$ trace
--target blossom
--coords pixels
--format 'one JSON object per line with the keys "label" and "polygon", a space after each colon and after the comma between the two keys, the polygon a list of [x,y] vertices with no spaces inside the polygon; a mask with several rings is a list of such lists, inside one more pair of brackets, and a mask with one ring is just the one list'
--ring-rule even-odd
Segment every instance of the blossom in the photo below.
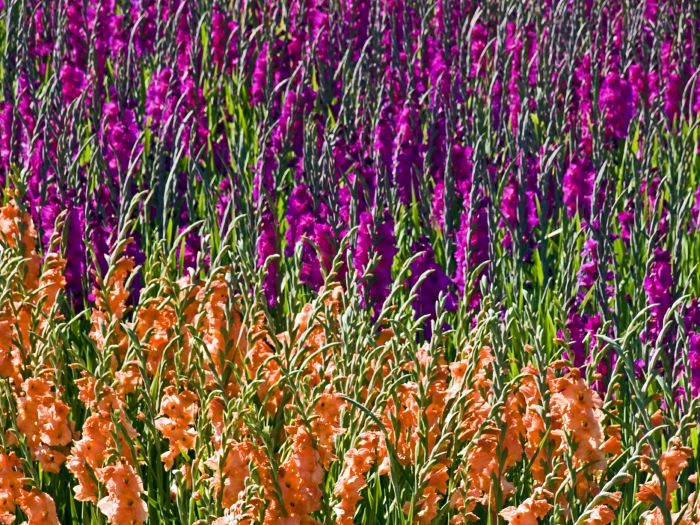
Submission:
{"label": "blossom", "polygon": [[648,336],[653,339],[659,335],[664,321],[664,318],[673,301],[673,279],[669,253],[661,248],[654,248],[654,259],[650,266],[643,285],[650,306],[650,322],[648,328]]}
{"label": "blossom", "polygon": [[[363,212],[360,217],[360,225],[357,237],[357,244],[353,256],[353,261],[361,279],[360,286],[362,292],[370,305],[377,309],[388,295],[391,279],[391,269],[394,257],[397,252],[395,245],[394,228],[393,221],[390,215],[385,212],[382,221],[377,223],[369,212]],[[374,266],[369,267],[370,257],[376,246],[379,259]]]}
{"label": "blossom", "polygon": [[[490,245],[487,210],[488,202],[484,197],[475,203],[470,212],[462,213],[460,230],[457,234],[457,244],[455,256],[457,268],[454,280],[461,294],[465,293],[469,273],[479,265],[489,260],[489,250]],[[470,295],[470,306],[476,307],[481,299],[477,290]]]}
{"label": "blossom", "polygon": [[547,500],[529,497],[516,508],[512,506],[504,509],[499,513],[510,525],[536,525],[539,519],[543,518],[553,506],[546,501]]}
{"label": "blossom", "polygon": [[[409,285],[412,289],[418,281],[426,272],[430,272],[417,288],[417,296],[413,303],[413,308],[417,318],[427,315],[430,320],[434,319],[438,299],[441,294],[446,296],[446,302],[445,306],[448,311],[453,311],[456,307],[456,297],[452,289],[453,284],[440,265],[437,264],[432,248],[426,238],[414,247],[414,251],[419,252],[418,256],[411,265],[411,275],[409,279]],[[426,327],[426,337],[430,333]]]}
{"label": "blossom", "polygon": [[376,432],[368,432],[362,434],[359,438],[356,446],[346,453],[344,459],[344,466],[332,492],[339,498],[339,503],[333,507],[337,518],[336,525],[353,525],[355,510],[362,497],[360,493],[367,485],[365,475],[373,466],[377,458],[377,450],[382,440],[381,435]]}
{"label": "blossom", "polygon": [[578,212],[583,219],[589,219],[590,217],[593,198],[593,186],[596,173],[589,158],[575,158],[570,161],[570,162],[564,175],[562,183],[564,205],[566,206],[567,216],[572,217]]}
{"label": "blossom", "polygon": [[[662,453],[658,461],[658,466],[664,479],[664,491],[662,492],[660,481],[655,473],[651,480],[640,487],[637,493],[637,500],[644,502],[653,502],[655,496],[670,505],[672,496],[675,490],[680,487],[677,479],[679,475],[688,464],[689,459],[693,456],[691,449],[680,445],[676,439],[666,451]],[[642,468],[649,471],[651,470],[649,457],[645,456],[642,459]]]}
{"label": "blossom", "polygon": [[59,525],[59,522],[54,501],[49,495],[33,488],[32,490],[23,494],[18,499],[19,506],[28,518],[27,525]]}
{"label": "blossom", "polygon": [[262,290],[269,306],[273,307],[276,306],[278,299],[277,281],[278,265],[277,261],[268,261],[268,257],[277,254],[276,240],[277,234],[273,214],[266,210],[262,215],[260,228],[261,228],[257,243],[257,265],[259,268],[266,264],[266,270],[264,279],[262,285]]}
{"label": "blossom", "polygon": [[197,432],[191,427],[198,411],[198,397],[192,392],[186,389],[177,394],[173,386],[169,386],[166,390],[161,401],[161,416],[155,420],[155,426],[169,442],[169,450],[161,455],[167,470],[171,470],[175,458],[182,452],[186,452],[194,447],[194,442]]}
{"label": "blossom", "polygon": [[65,64],[61,67],[59,75],[61,82],[63,99],[66,104],[70,104],[72,102],[82,94],[86,87],[86,79],[84,71],[69,64]]}
{"label": "blossom", "polygon": [[106,517],[111,525],[136,525],[144,523],[148,517],[147,504],[140,498],[144,490],[140,476],[128,462],[120,462],[97,470],[104,482],[107,490],[107,495],[98,501],[97,506]]}
{"label": "blossom", "polygon": [[611,71],[603,79],[600,89],[598,104],[600,110],[604,117],[605,127],[606,134],[615,139],[623,139],[627,137],[629,125],[635,114],[634,101],[634,92],[631,84],[617,73]]}

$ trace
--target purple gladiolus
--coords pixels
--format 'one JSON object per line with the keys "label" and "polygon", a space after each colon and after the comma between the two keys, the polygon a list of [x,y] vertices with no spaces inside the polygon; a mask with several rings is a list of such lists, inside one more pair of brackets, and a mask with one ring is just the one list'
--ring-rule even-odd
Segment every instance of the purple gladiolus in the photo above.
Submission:
{"label": "purple gladiolus", "polygon": [[[564,353],[564,357],[571,360],[574,366],[578,368],[582,367],[589,362],[597,345],[596,343],[595,336],[599,329],[601,324],[601,319],[599,314],[590,315],[580,314],[573,310],[571,310],[567,318],[566,327],[568,334],[569,349]],[[584,345],[584,340],[589,337],[589,346],[590,350],[587,351]]]}
{"label": "purple gladiolus", "polygon": [[286,217],[289,228],[286,233],[286,238],[287,244],[285,248],[285,255],[288,257],[293,255],[296,244],[300,241],[303,235],[309,235],[313,229],[314,219],[314,205],[313,198],[307,186],[303,184],[298,184],[292,191],[288,201]]}
{"label": "purple gladiolus", "polygon": [[[379,308],[388,295],[391,282],[391,269],[396,252],[393,220],[389,214],[385,212],[383,219],[377,224],[369,212],[363,212],[360,217],[356,248],[353,255],[353,262],[358,271],[360,279],[360,291],[368,306]],[[378,256],[378,260],[374,266],[369,266],[370,259],[375,250]]]}
{"label": "purple gladiolus", "polygon": [[[463,212],[461,219],[461,227],[457,234],[457,244],[455,256],[457,268],[454,280],[461,295],[465,293],[468,276],[475,268],[489,259],[489,236],[487,211],[488,201],[482,197],[471,210],[471,213]],[[472,292],[469,298],[470,307],[476,308],[480,302],[480,296],[478,290]]]}
{"label": "purple gladiolus", "polygon": [[582,219],[586,219],[590,218],[593,195],[593,186],[595,178],[595,171],[589,158],[575,158],[571,160],[563,178],[563,198],[568,217],[572,217],[578,212]]}
{"label": "purple gladiolus", "polygon": [[64,64],[61,68],[59,76],[60,77],[63,99],[66,104],[69,104],[81,95],[87,86],[85,73],[80,69],[69,64]]}
{"label": "purple gladiolus", "polygon": [[[412,288],[423,274],[430,272],[417,288],[417,296],[413,303],[413,307],[416,317],[427,315],[430,321],[435,318],[437,302],[441,294],[447,295],[445,306],[448,311],[454,311],[456,307],[456,297],[452,289],[453,285],[452,281],[445,273],[441,266],[436,263],[432,246],[424,239],[412,248],[414,252],[421,252],[411,265],[411,276],[408,284]],[[426,338],[430,337],[429,321],[426,325]]]}
{"label": "purple gladiolus", "polygon": [[[274,219],[270,211],[265,210],[262,215],[261,222],[261,228],[257,242],[257,264],[258,268],[262,267],[266,262],[267,258],[278,253],[276,245],[277,233]],[[278,261],[271,261],[267,265],[265,274],[262,285],[262,291],[269,307],[275,307],[279,301],[277,280],[278,270]]]}
{"label": "purple gladiolus", "polygon": [[605,130],[607,135],[613,138],[621,140],[627,137],[629,125],[635,114],[634,100],[635,98],[634,91],[631,83],[623,78],[618,74],[614,72],[610,72],[605,76],[600,89],[598,105],[601,112],[604,116]]}
{"label": "purple gladiolus", "polygon": [[130,161],[138,152],[134,150],[138,137],[138,126],[134,111],[130,109],[120,110],[116,103],[108,102],[103,106],[103,118],[100,136],[111,178],[115,180],[120,174],[124,175],[129,167]]}
{"label": "purple gladiolus", "polygon": [[673,281],[672,270],[670,262],[670,254],[666,251],[660,248],[654,248],[654,259],[644,280],[644,289],[646,293],[648,302],[651,306],[650,311],[650,320],[647,330],[647,336],[652,340],[656,339],[662,329],[664,318],[673,301],[673,293],[672,295]]}

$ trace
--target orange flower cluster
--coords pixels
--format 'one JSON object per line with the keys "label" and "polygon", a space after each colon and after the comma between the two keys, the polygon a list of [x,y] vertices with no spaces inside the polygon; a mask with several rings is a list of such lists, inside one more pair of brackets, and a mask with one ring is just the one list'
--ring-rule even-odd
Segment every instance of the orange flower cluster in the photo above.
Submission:
{"label": "orange flower cluster", "polygon": [[250,471],[249,464],[264,464],[264,456],[258,455],[257,450],[250,441],[235,442],[231,441],[226,446],[219,449],[216,454],[207,460],[207,466],[214,471],[214,475],[210,483],[215,493],[221,495],[222,504],[224,508],[229,510],[231,516],[240,514],[236,511],[243,503],[244,491]]}
{"label": "orange flower cluster", "polygon": [[251,330],[251,344],[246,355],[246,369],[249,379],[258,383],[256,390],[258,399],[263,403],[268,414],[273,415],[279,409],[283,394],[279,386],[282,375],[282,369],[276,357],[275,350],[271,342],[269,333],[265,327],[263,317],[259,315]]}
{"label": "orange flower cluster", "polygon": [[[337,393],[328,387],[315,397],[311,410],[305,417],[298,417],[284,428],[289,455],[275,468],[261,445],[253,435],[241,441],[230,440],[222,442],[226,427],[223,403],[215,398],[210,405],[215,441],[221,448],[205,464],[214,471],[212,486],[222,497],[222,503],[227,512],[220,523],[230,523],[239,518],[244,523],[254,515],[260,516],[264,524],[308,524],[317,523],[310,515],[319,510],[322,497],[322,483],[326,472],[335,460],[335,439],[342,432],[340,417],[345,403]],[[245,373],[240,376],[250,381],[259,400],[268,414],[273,415],[285,407],[281,406],[283,398],[289,402],[293,398],[284,383],[279,382],[286,359],[276,353],[276,344],[291,344],[289,359],[306,362],[305,379],[312,388],[320,384],[328,372],[329,353],[321,314],[313,318],[311,305],[307,305],[296,318],[293,345],[288,334],[279,334],[275,343],[265,326],[262,316],[257,316],[250,332],[243,324],[234,323],[234,333],[250,335],[248,345],[240,336],[236,342],[236,349],[247,349],[245,365],[237,363],[234,353],[233,367],[243,366]],[[244,500],[246,487],[253,469],[262,486],[262,499]],[[332,316],[338,313],[339,289],[332,289],[325,303]],[[211,318],[207,323],[210,328],[215,324]],[[216,341],[217,337],[211,336],[208,341]],[[248,430],[238,429],[246,435]],[[212,310],[211,305],[204,310]]]}
{"label": "orange flower cluster", "polygon": [[505,508],[500,512],[500,516],[504,518],[510,525],[536,525],[539,519],[545,516],[551,510],[552,506],[546,499],[551,497],[551,493],[545,497],[531,497],[522,502],[517,508],[512,506]]}
{"label": "orange flower cluster", "polygon": [[112,525],[135,525],[144,523],[148,516],[146,503],[140,498],[144,490],[141,479],[135,470],[128,462],[120,461],[115,464],[99,469],[99,477],[106,486],[107,495],[97,503],[99,509],[105,514]]}
{"label": "orange flower cluster", "polygon": [[[74,488],[76,500],[96,503],[113,525],[144,523],[146,518],[145,505],[139,498],[143,489],[141,481],[134,467],[136,459],[133,455],[131,445],[137,433],[126,417],[124,402],[113,389],[100,383],[91,376],[85,375],[78,383],[79,398],[90,412],[83,425],[81,438],[74,442],[67,463],[67,469],[78,479],[78,484]],[[97,483],[104,485],[108,491],[108,499],[104,498],[98,501],[99,488]],[[123,483],[128,485],[133,489],[129,491],[119,490]],[[116,456],[122,458],[114,464],[108,464],[109,460]]]}
{"label": "orange flower cluster", "polygon": [[[578,525],[605,525],[614,522],[622,493],[601,493],[611,460],[622,453],[622,428],[609,422],[616,416],[614,402],[604,412],[601,398],[568,363],[558,362],[538,368],[530,364],[504,374],[498,356],[488,345],[463,350],[448,362],[446,349],[434,344],[418,347],[380,321],[379,335],[362,339],[358,373],[347,365],[348,351],[343,335],[344,293],[338,284],[321,290],[319,298],[301,308],[288,331],[274,330],[262,311],[242,312],[246,298],[236,295],[226,268],[205,282],[197,282],[193,273],[171,283],[162,274],[150,283],[148,298],[135,306],[127,303],[134,260],[114,253],[112,267],[98,283],[89,334],[97,349],[97,363],[81,363],[82,378],[75,382],[84,409],[71,413],[70,392],[57,381],[75,372],[53,373],[60,361],[50,343],[56,340],[52,322],[60,319],[59,309],[65,263],[57,253],[48,254],[42,263],[35,251],[36,235],[28,216],[12,204],[0,209],[0,259],[7,251],[18,265],[0,302],[0,377],[8,380],[9,404],[14,410],[11,430],[2,435],[2,447],[29,451],[23,460],[41,465],[39,482],[24,478],[21,460],[13,453],[0,453],[0,523],[12,523],[19,507],[31,524],[58,523],[53,499],[35,488],[65,467],[74,477],[74,500],[94,504],[112,525],[140,525],[149,518],[139,466],[146,456],[135,427],[155,430],[169,443],[160,460],[174,500],[186,494],[194,500],[214,503],[224,516],[200,516],[217,525],[315,525],[333,518],[338,525],[351,525],[365,509],[366,487],[392,475],[392,495],[401,500],[389,512],[404,513],[414,524],[429,525],[448,512],[454,525],[486,519],[518,525],[534,525],[547,517],[567,522],[583,507]],[[645,525],[667,524],[669,516],[680,525],[699,523],[695,493],[679,508],[681,476],[694,454],[674,439],[656,462],[647,449],[640,468],[651,473],[636,496],[648,508],[642,518]],[[527,465],[528,498],[514,502],[515,482]],[[72,422],[85,415],[80,429]],[[339,439],[346,431],[354,432],[347,440]]]}
{"label": "orange flower cluster", "polygon": [[[688,460],[692,457],[692,450],[687,447],[683,447],[676,439],[671,445],[669,449],[662,453],[657,464],[663,477],[664,487],[663,495],[659,477],[655,473],[650,481],[642,485],[637,494],[637,499],[643,502],[654,503],[655,498],[662,500],[669,504],[673,494],[680,486],[677,479],[679,475],[685,468],[688,464]],[[652,473],[653,471],[650,464],[651,460],[646,453],[641,459],[642,469]]]}
{"label": "orange flower cluster", "polygon": [[29,491],[25,491],[18,499],[19,506],[28,518],[27,525],[55,525],[59,523],[54,500],[47,494],[36,489]]}
{"label": "orange flower cluster", "polygon": [[622,492],[616,492],[599,499],[600,503],[596,505],[584,515],[583,525],[606,525],[613,522],[616,517],[614,510],[618,508],[621,500]]}
{"label": "orange flower cluster", "polygon": [[[508,470],[525,459],[532,465],[532,473],[539,496],[513,512],[513,522],[521,523],[520,514],[541,518],[555,502],[545,500],[559,489],[562,481],[553,482],[546,474],[553,472],[560,473],[554,479],[565,480],[567,467],[563,459],[572,443],[577,496],[583,501],[597,494],[596,476],[607,464],[606,454],[616,453],[620,446],[617,437],[605,439],[601,398],[574,371],[564,375],[557,374],[556,367],[548,368],[544,382],[539,379],[539,371],[531,366],[524,367],[517,382],[508,388],[503,402],[496,399],[491,380],[494,360],[490,348],[482,347],[476,352],[469,350],[463,360],[447,364],[440,355],[429,355],[425,348],[419,350],[414,360],[400,368],[415,375],[416,381],[405,381],[397,385],[380,417],[386,436],[374,430],[367,434],[345,455],[345,466],[333,492],[340,500],[335,509],[338,523],[350,523],[366,482],[364,477],[376,463],[379,475],[388,474],[390,458],[386,450],[389,443],[403,466],[417,465],[419,453],[423,460],[436,457],[431,467],[420,472],[421,491],[414,514],[416,523],[429,524],[437,515],[440,503],[447,495],[451,464],[442,457],[449,447],[462,447],[466,460],[454,468],[459,484],[449,497],[451,507],[459,513],[452,519],[455,524],[476,520],[475,510],[477,506],[497,508],[515,491],[507,476]],[[546,422],[541,408],[545,403],[546,392],[550,407]],[[564,498],[558,503],[566,508]],[[381,363],[376,363],[377,368],[384,370]],[[601,507],[597,513],[607,514]]]}
{"label": "orange flower cluster", "polygon": [[240,373],[242,369],[242,361],[247,349],[247,330],[242,323],[242,316],[235,302],[235,298],[231,294],[230,285],[223,274],[211,281],[206,288],[201,288],[197,294],[196,301],[200,309],[194,320],[204,344],[202,359],[205,363],[206,385],[209,389],[214,388],[218,381],[224,381],[227,395],[234,396],[239,393],[240,387],[237,376],[233,376],[234,369]]}
{"label": "orange flower cluster", "polygon": [[160,456],[167,470],[172,469],[175,458],[182,452],[186,452],[194,448],[196,432],[191,426],[194,422],[199,409],[199,400],[196,394],[186,389],[178,393],[174,386],[167,386],[161,402],[161,416],[155,422],[155,426],[169,442],[169,450]]}
{"label": "orange flower cluster", "polygon": [[26,379],[22,384],[21,393],[16,394],[17,414],[17,427],[26,438],[33,457],[41,463],[43,469],[48,472],[57,473],[66,459],[65,448],[72,441],[72,431],[68,424],[69,406],[64,402],[57,398],[51,381],[43,377]]}
{"label": "orange flower cluster", "polygon": [[[602,400],[580,377],[576,369],[563,376],[557,376],[556,366],[547,369],[545,386],[549,395],[549,410],[546,423],[540,408],[544,403],[544,394],[538,385],[539,370],[527,365],[521,372],[522,377],[506,396],[504,412],[500,418],[484,419],[478,423],[483,430],[473,438],[474,445],[469,453],[464,472],[463,489],[451,497],[453,505],[465,511],[464,518],[473,519],[472,512],[476,503],[487,504],[484,498],[490,495],[492,505],[497,504],[492,479],[498,480],[501,502],[514,492],[514,487],[505,477],[506,471],[524,458],[531,463],[531,474],[537,487],[541,487],[547,495],[560,489],[559,482],[547,481],[547,475],[554,472],[559,474],[555,479],[565,480],[567,467],[561,459],[573,450],[573,459],[576,472],[575,485],[577,496],[582,502],[599,491],[594,479],[597,472],[601,472],[607,464],[606,453],[614,453],[617,443],[615,438],[605,441],[603,428]],[[568,502],[563,498],[559,503],[566,509]],[[499,459],[498,451],[504,451],[505,458]]]}
{"label": "orange flower cluster", "polygon": [[299,423],[286,429],[292,443],[292,452],[279,468],[277,473],[281,494],[281,502],[273,498],[265,516],[265,525],[282,524],[288,525],[297,524],[308,525],[318,523],[308,515],[320,509],[320,505],[322,494],[320,486],[323,480],[324,473],[318,451],[314,445],[313,438],[307,428]]}
{"label": "orange flower cluster", "polygon": [[151,376],[155,375],[162,362],[172,363],[172,358],[165,355],[165,351],[175,334],[176,313],[173,307],[167,304],[161,305],[155,302],[139,309],[136,313],[136,320],[134,331],[141,341],[146,357],[146,369]]}
{"label": "orange flower cluster", "polygon": [[7,275],[5,284],[9,293],[4,294],[0,304],[0,377],[12,379],[17,389],[32,367],[41,367],[46,348],[43,335],[51,328],[51,321],[61,318],[59,314],[52,311],[60,291],[65,285],[63,273],[65,262],[57,253],[51,253],[46,256],[42,272],[41,260],[35,249],[37,238],[37,234],[30,216],[27,212],[21,212],[13,201],[0,209],[0,249],[4,255],[16,257],[15,259],[3,261]]}
{"label": "orange flower cluster", "polygon": [[16,518],[15,514],[17,505],[28,518],[27,525],[59,525],[55,504],[51,496],[36,489],[24,489],[25,481],[19,458],[13,453],[0,453],[0,523],[9,525],[14,522]]}
{"label": "orange flower cluster", "polygon": [[[693,492],[689,496],[682,509],[677,512],[669,512],[672,525],[698,525],[700,522],[700,504],[697,497],[697,492]],[[642,525],[665,525],[667,522],[663,512],[657,507],[643,514]]]}
{"label": "orange flower cluster", "polygon": [[35,289],[41,266],[41,260],[36,250],[37,233],[30,215],[27,211],[21,211],[16,202],[12,201],[0,209],[0,242],[9,248],[17,250],[24,259],[21,264],[22,270],[21,274],[24,286],[29,289]]}
{"label": "orange flower cluster", "polygon": [[124,330],[120,324],[126,312],[126,304],[129,294],[126,283],[135,266],[133,259],[123,255],[117,261],[114,267],[110,269],[106,276],[98,277],[95,289],[95,306],[92,310],[90,338],[94,341],[100,351],[105,352],[110,352],[110,361],[113,370],[117,370],[123,362],[128,345],[128,339]]}
{"label": "orange flower cluster", "polygon": [[344,457],[344,467],[334,487],[334,495],[339,498],[339,503],[333,507],[337,518],[335,522],[339,525],[352,525],[354,522],[353,518],[358,504],[361,499],[361,492],[367,485],[365,477],[367,473],[374,465],[380,455],[384,456],[386,453],[384,449],[380,449],[384,444],[383,437],[377,432],[369,431],[360,435],[356,446],[348,451]]}

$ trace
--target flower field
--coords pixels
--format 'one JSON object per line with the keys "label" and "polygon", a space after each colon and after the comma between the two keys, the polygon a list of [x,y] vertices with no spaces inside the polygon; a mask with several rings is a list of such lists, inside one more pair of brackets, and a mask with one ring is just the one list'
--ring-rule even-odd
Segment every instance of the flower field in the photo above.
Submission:
{"label": "flower field", "polygon": [[700,3],[676,0],[0,0],[0,524],[373,525],[445,524],[700,525],[700,141]]}

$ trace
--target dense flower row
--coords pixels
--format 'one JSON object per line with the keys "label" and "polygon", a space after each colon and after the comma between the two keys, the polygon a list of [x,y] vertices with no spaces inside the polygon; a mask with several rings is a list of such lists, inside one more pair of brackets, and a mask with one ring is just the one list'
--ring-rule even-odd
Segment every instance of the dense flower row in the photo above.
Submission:
{"label": "dense flower row", "polygon": [[0,83],[0,522],[71,523],[372,523],[696,523],[700,378],[700,133],[700,5],[679,0],[555,0],[511,2],[496,0],[201,0],[0,0]]}
{"label": "dense flower row", "polygon": [[[230,236],[245,237],[244,252],[265,272],[259,285],[270,307],[278,307],[290,295],[319,290],[340,249],[340,281],[352,266],[365,305],[379,313],[399,264],[410,253],[422,253],[413,263],[406,285],[416,285],[420,274],[430,270],[413,303],[417,317],[436,318],[435,304],[443,294],[448,312],[465,296],[472,310],[480,307],[482,278],[498,301],[508,300],[508,274],[520,273],[522,286],[536,279],[540,299],[548,286],[558,293],[557,315],[567,318],[561,336],[570,342],[577,366],[590,363],[596,347],[585,343],[599,335],[620,336],[640,311],[647,311],[642,340],[651,347],[661,345],[673,360],[680,361],[679,340],[690,342],[688,363],[671,373],[684,376],[674,395],[681,398],[700,393],[700,353],[696,303],[674,305],[675,299],[700,293],[689,285],[700,208],[694,123],[700,110],[700,18],[695,8],[673,0],[646,0],[640,3],[552,0],[510,9],[496,1],[439,0],[435,2],[371,1],[216,2],[71,0],[59,9],[51,2],[9,2],[4,7],[6,54],[16,66],[4,70],[0,122],[0,182],[22,191],[46,252],[59,215],[65,213],[66,288],[76,310],[95,301],[92,290],[128,219],[133,218],[128,255],[140,266],[150,245],[165,238],[186,268],[206,269]],[[596,365],[605,377],[614,366],[614,355]],[[138,274],[130,291],[133,301],[143,285]],[[649,347],[638,367],[664,367],[648,361]]]}
{"label": "dense flower row", "polygon": [[[374,516],[378,511],[362,507],[370,480],[386,494],[381,506],[411,523],[431,524],[440,517],[456,525],[501,516],[507,523],[535,523],[551,514],[561,520],[591,525],[612,523],[623,498],[621,489],[634,481],[637,501],[644,505],[643,523],[665,524],[689,461],[698,459],[683,440],[697,440],[697,418],[671,428],[671,437],[663,451],[657,448],[669,418],[660,410],[633,429],[617,423],[625,401],[618,387],[605,403],[568,360],[538,366],[529,361],[509,376],[503,356],[488,346],[466,346],[448,360],[445,336],[417,345],[401,322],[381,320],[366,335],[363,351],[348,357],[342,336],[353,322],[343,318],[352,311],[339,284],[324,288],[296,314],[289,331],[272,333],[263,310],[243,311],[245,299],[233,291],[230,271],[224,267],[203,281],[191,273],[172,283],[160,275],[145,283],[151,294],[130,307],[128,287],[137,268],[127,253],[130,238],[111,256],[108,272],[97,284],[90,322],[95,364],[62,362],[64,321],[59,306],[66,285],[65,260],[54,252],[41,261],[35,249],[37,237],[30,215],[12,202],[0,210],[3,299],[1,377],[6,381],[4,427],[0,451],[0,519],[11,524],[20,510],[31,524],[60,524],[53,496],[40,490],[47,477],[69,471],[74,503],[94,504],[111,524],[144,524],[150,514],[141,473],[156,470],[173,481],[168,498],[181,504],[183,497],[206,502],[190,519],[221,509],[215,524],[270,524],[355,523],[355,515]],[[700,520],[694,494],[683,490],[674,523],[692,524]],[[514,507],[515,494],[530,494]],[[148,464],[154,452],[162,466]],[[533,348],[522,349],[534,358]]]}

